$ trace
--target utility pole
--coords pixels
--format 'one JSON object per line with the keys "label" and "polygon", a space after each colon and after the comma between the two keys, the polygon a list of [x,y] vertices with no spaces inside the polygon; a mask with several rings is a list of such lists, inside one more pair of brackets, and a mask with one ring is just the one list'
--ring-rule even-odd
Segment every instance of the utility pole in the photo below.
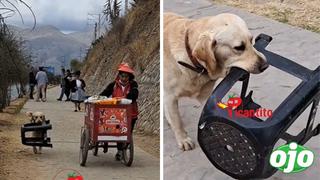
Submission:
{"label": "utility pole", "polygon": [[97,23],[95,23],[94,34],[94,38],[96,41],[97,37]]}
{"label": "utility pole", "polygon": [[101,36],[101,32],[100,31],[102,22],[100,21],[102,21],[102,17],[100,13],[98,14],[96,14],[88,13],[88,19],[87,17],[88,23],[86,24],[91,25],[93,25],[88,22],[90,21],[94,21],[95,28],[93,29],[95,29],[94,36],[95,40]]}
{"label": "utility pole", "polygon": [[64,55],[57,58],[59,60],[61,57],[62,59],[62,61],[60,61],[63,67],[65,68],[66,67],[65,56],[66,55]]}
{"label": "utility pole", "polygon": [[0,26],[1,30],[4,23],[4,19],[0,13]]}
{"label": "utility pole", "polygon": [[5,34],[6,32],[6,28],[5,30],[6,26],[4,21],[4,17],[0,14],[0,29],[1,33]]}
{"label": "utility pole", "polygon": [[65,68],[66,65],[65,56],[63,56],[63,65]]}
{"label": "utility pole", "polygon": [[82,47],[80,47],[80,48],[79,61],[81,61],[82,51]]}
{"label": "utility pole", "polygon": [[98,36],[100,39],[100,35],[101,23],[101,15],[99,12],[98,17]]}
{"label": "utility pole", "polygon": [[128,0],[125,0],[125,13],[123,14],[127,14],[128,10]]}

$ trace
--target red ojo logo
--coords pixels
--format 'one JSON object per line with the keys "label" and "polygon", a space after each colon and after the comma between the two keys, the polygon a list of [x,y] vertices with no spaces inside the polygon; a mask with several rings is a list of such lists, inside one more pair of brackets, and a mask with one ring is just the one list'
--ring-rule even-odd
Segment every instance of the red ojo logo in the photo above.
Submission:
{"label": "red ojo logo", "polygon": [[84,178],[80,173],[79,171],[72,169],[63,169],[59,171],[53,178],[53,180],[63,179],[70,180],[84,180]]}

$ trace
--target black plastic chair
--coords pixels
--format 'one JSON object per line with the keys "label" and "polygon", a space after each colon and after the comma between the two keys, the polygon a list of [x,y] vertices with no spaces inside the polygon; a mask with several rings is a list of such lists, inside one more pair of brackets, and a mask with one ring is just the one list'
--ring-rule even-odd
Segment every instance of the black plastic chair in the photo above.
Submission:
{"label": "black plastic chair", "polygon": [[[21,136],[22,144],[30,146],[50,147],[52,147],[51,141],[51,137],[47,137],[47,130],[51,130],[52,129],[52,125],[50,124],[50,120],[48,120],[44,122],[46,123],[44,124],[30,123],[24,124],[21,128]],[[36,137],[26,137],[26,133],[28,132],[39,132],[36,134],[40,134],[42,136]]]}
{"label": "black plastic chair", "polygon": [[[216,106],[233,86],[237,81],[242,81],[241,97],[243,106],[239,106],[238,109],[257,109],[261,106],[252,101],[252,90],[247,94],[247,89],[250,75],[244,70],[237,68],[232,68],[230,72],[215,89],[207,101],[200,118],[198,126],[198,141],[203,151],[212,164],[217,168],[232,177],[238,179],[265,178],[269,177],[275,173],[276,169],[269,165],[269,159],[275,144],[279,139],[283,139],[288,143],[294,141],[301,145],[305,144],[310,138],[319,134],[320,130],[320,124],[313,126],[316,112],[320,97],[320,65],[313,71],[306,68],[286,58],[266,50],[265,47],[271,42],[272,38],[264,34],[260,34],[255,40],[255,48],[266,56],[270,65],[303,80],[294,90],[275,110],[270,118],[263,120],[256,117],[251,118],[234,116],[236,112],[232,111],[233,115],[231,119],[226,110]],[[306,127],[296,136],[291,135],[286,132],[288,129],[299,116],[312,103],[311,110]]]}

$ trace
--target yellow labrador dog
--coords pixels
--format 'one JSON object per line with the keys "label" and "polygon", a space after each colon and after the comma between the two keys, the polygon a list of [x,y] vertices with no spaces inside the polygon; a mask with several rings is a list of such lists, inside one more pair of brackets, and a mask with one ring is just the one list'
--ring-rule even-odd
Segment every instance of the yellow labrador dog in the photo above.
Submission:
{"label": "yellow labrador dog", "polygon": [[[30,118],[30,122],[39,125],[45,124],[46,119],[44,113],[42,112],[26,112],[27,116]],[[39,150],[38,151],[36,146],[33,146],[33,150],[35,154],[39,153],[40,155],[42,152],[42,148],[43,147],[39,146]],[[32,137],[41,137],[41,132],[33,132],[32,135]]]}
{"label": "yellow labrador dog", "polygon": [[165,116],[174,132],[179,148],[183,150],[189,150],[194,149],[195,145],[184,129],[178,108],[178,99],[181,97],[193,97],[197,99],[201,102],[207,99],[214,86],[216,80],[224,77],[229,71],[231,67],[239,67],[251,73],[260,73],[268,67],[265,57],[259,52],[254,49],[252,42],[253,37],[249,31],[245,22],[239,17],[233,14],[221,14],[194,20],[172,13],[164,13],[164,89],[165,93],[164,100]]}

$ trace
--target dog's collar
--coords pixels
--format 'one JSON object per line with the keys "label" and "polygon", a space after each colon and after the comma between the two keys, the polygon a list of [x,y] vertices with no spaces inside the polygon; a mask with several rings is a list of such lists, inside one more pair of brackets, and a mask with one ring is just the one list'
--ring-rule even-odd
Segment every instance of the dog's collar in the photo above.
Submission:
{"label": "dog's collar", "polygon": [[208,72],[206,68],[200,64],[196,58],[192,55],[192,51],[189,44],[188,30],[187,29],[185,36],[185,47],[189,58],[194,66],[191,65],[187,63],[180,61],[178,61],[179,64],[198,73],[201,74],[199,75],[206,74],[204,75],[208,74]]}

